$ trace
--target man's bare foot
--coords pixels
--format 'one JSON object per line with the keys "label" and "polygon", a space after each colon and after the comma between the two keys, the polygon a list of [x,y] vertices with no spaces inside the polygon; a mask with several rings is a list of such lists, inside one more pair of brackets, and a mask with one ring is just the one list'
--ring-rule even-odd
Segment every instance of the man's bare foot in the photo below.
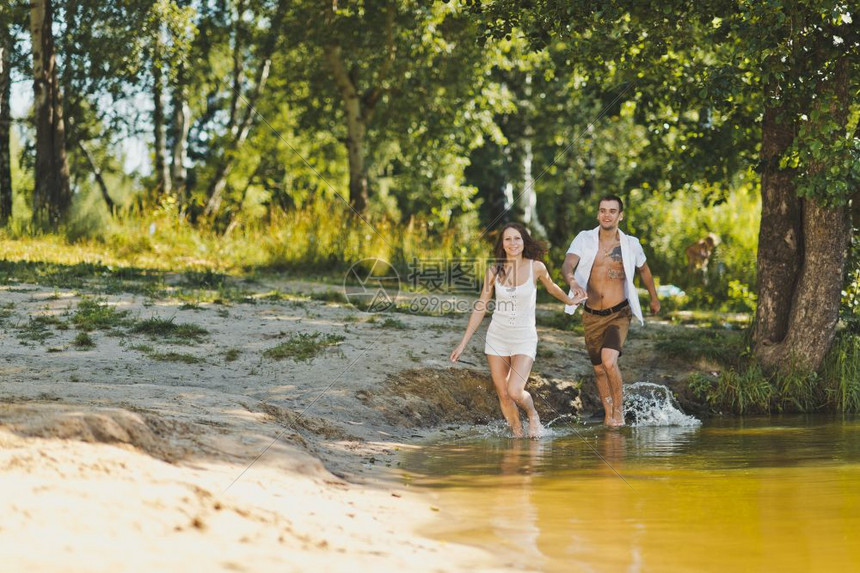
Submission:
{"label": "man's bare foot", "polygon": [[510,428],[512,429],[512,433],[514,438],[522,438],[523,434],[522,427],[518,427],[520,428]]}
{"label": "man's bare foot", "polygon": [[625,426],[625,422],[623,412],[613,412],[613,416],[609,420],[609,422],[605,422],[606,425],[610,427],[620,427]]}

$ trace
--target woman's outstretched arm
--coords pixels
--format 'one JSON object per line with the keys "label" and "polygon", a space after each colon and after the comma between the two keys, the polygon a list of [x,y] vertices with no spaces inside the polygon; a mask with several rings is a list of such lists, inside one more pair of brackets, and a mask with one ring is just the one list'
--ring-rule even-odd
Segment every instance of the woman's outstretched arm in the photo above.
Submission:
{"label": "woman's outstretched arm", "polygon": [[541,261],[536,261],[533,263],[535,266],[535,274],[537,278],[544,286],[549,294],[567,305],[579,304],[583,299],[581,298],[575,299],[567,295],[557,284],[553,282],[545,265]]}

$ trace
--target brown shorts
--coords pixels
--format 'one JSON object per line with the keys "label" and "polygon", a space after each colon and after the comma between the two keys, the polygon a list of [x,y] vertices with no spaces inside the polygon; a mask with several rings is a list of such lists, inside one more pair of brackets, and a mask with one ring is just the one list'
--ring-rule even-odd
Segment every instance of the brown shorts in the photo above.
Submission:
{"label": "brown shorts", "polygon": [[616,350],[621,354],[622,348],[627,336],[633,313],[628,305],[618,311],[606,316],[583,313],[582,319],[585,335],[585,342],[589,357],[593,365],[598,365],[602,363],[601,350],[605,348]]}

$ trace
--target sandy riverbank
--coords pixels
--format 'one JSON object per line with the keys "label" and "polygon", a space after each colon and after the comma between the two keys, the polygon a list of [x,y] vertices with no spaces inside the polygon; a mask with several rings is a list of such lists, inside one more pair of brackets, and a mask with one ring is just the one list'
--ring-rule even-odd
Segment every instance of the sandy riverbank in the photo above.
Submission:
{"label": "sandy riverbank", "polygon": [[[86,295],[85,289],[69,290],[20,285],[3,287],[0,344],[0,547],[7,570],[121,571],[226,570],[236,571],[375,570],[504,570],[506,564],[483,550],[431,541],[418,535],[418,528],[446,516],[422,495],[409,489],[397,475],[397,453],[443,425],[485,423],[499,415],[478,343],[463,357],[476,365],[451,367],[445,359],[465,326],[465,316],[369,315],[342,303],[325,302],[296,294],[337,288],[296,282],[252,284],[245,299],[184,305],[172,298],[151,299],[139,294]],[[589,371],[580,338],[569,332],[541,328],[541,353],[532,384],[545,417],[589,407],[591,398],[579,390]],[[81,331],[73,319],[84,297],[126,314],[126,323],[89,332],[94,347],[81,350],[74,342]],[[309,361],[267,358],[265,352],[299,334],[344,337]],[[206,331],[193,341],[135,333],[129,324],[154,318],[197,326]],[[656,365],[638,361],[645,372]]]}

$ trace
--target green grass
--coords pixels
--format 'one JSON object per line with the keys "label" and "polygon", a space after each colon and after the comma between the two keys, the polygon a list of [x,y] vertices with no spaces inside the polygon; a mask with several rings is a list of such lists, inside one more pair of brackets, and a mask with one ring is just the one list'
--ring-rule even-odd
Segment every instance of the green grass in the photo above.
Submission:
{"label": "green grass", "polygon": [[409,328],[405,323],[398,319],[392,318],[386,318],[383,322],[378,324],[378,328],[393,329],[404,330]]}
{"label": "green grass", "polygon": [[203,362],[202,359],[192,355],[183,353],[179,353],[171,351],[171,352],[162,353],[158,352],[147,353],[147,356],[155,360],[166,362],[172,362],[188,364],[198,364]]}
{"label": "green grass", "polygon": [[831,349],[826,358],[823,370],[824,385],[828,400],[836,410],[845,413],[860,413],[860,335],[845,331],[838,334]]}
{"label": "green grass", "polygon": [[291,359],[297,362],[309,362],[315,357],[325,348],[329,346],[333,346],[344,340],[344,336],[339,335],[315,333],[300,333],[293,336],[288,340],[278,345],[263,352],[264,357],[275,360]]}
{"label": "green grass", "polygon": [[36,342],[43,343],[47,340],[55,335],[55,330],[68,330],[68,325],[57,317],[49,315],[37,315],[29,318],[25,325],[18,327],[18,332],[17,336],[21,341]]}
{"label": "green grass", "polygon": [[225,362],[232,362],[236,361],[241,353],[241,350],[237,348],[229,348],[224,353],[224,358]]}
{"label": "green grass", "polygon": [[707,397],[710,404],[716,408],[739,414],[768,413],[771,409],[771,404],[775,397],[774,387],[758,366],[753,366],[739,371],[732,369],[722,372],[717,383],[711,390]]}
{"label": "green grass", "polygon": [[78,350],[88,350],[96,347],[96,345],[94,341],[91,337],[87,332],[79,332],[76,336],[71,345]]}
{"label": "green grass", "polygon": [[114,307],[109,305],[103,300],[84,297],[78,304],[76,312],[72,315],[71,322],[80,330],[84,332],[91,332],[97,330],[106,330],[117,327],[127,326],[130,322],[127,318],[129,311],[119,311]]}
{"label": "green grass", "polygon": [[14,315],[14,310],[15,306],[12,302],[0,305],[0,324],[6,321]]}
{"label": "green grass", "polygon": [[159,338],[171,341],[181,341],[185,342],[189,341],[200,342],[209,334],[207,330],[197,325],[185,323],[175,323],[173,317],[169,319],[163,319],[155,317],[148,319],[136,322],[129,331],[135,334],[143,334],[152,338]]}

